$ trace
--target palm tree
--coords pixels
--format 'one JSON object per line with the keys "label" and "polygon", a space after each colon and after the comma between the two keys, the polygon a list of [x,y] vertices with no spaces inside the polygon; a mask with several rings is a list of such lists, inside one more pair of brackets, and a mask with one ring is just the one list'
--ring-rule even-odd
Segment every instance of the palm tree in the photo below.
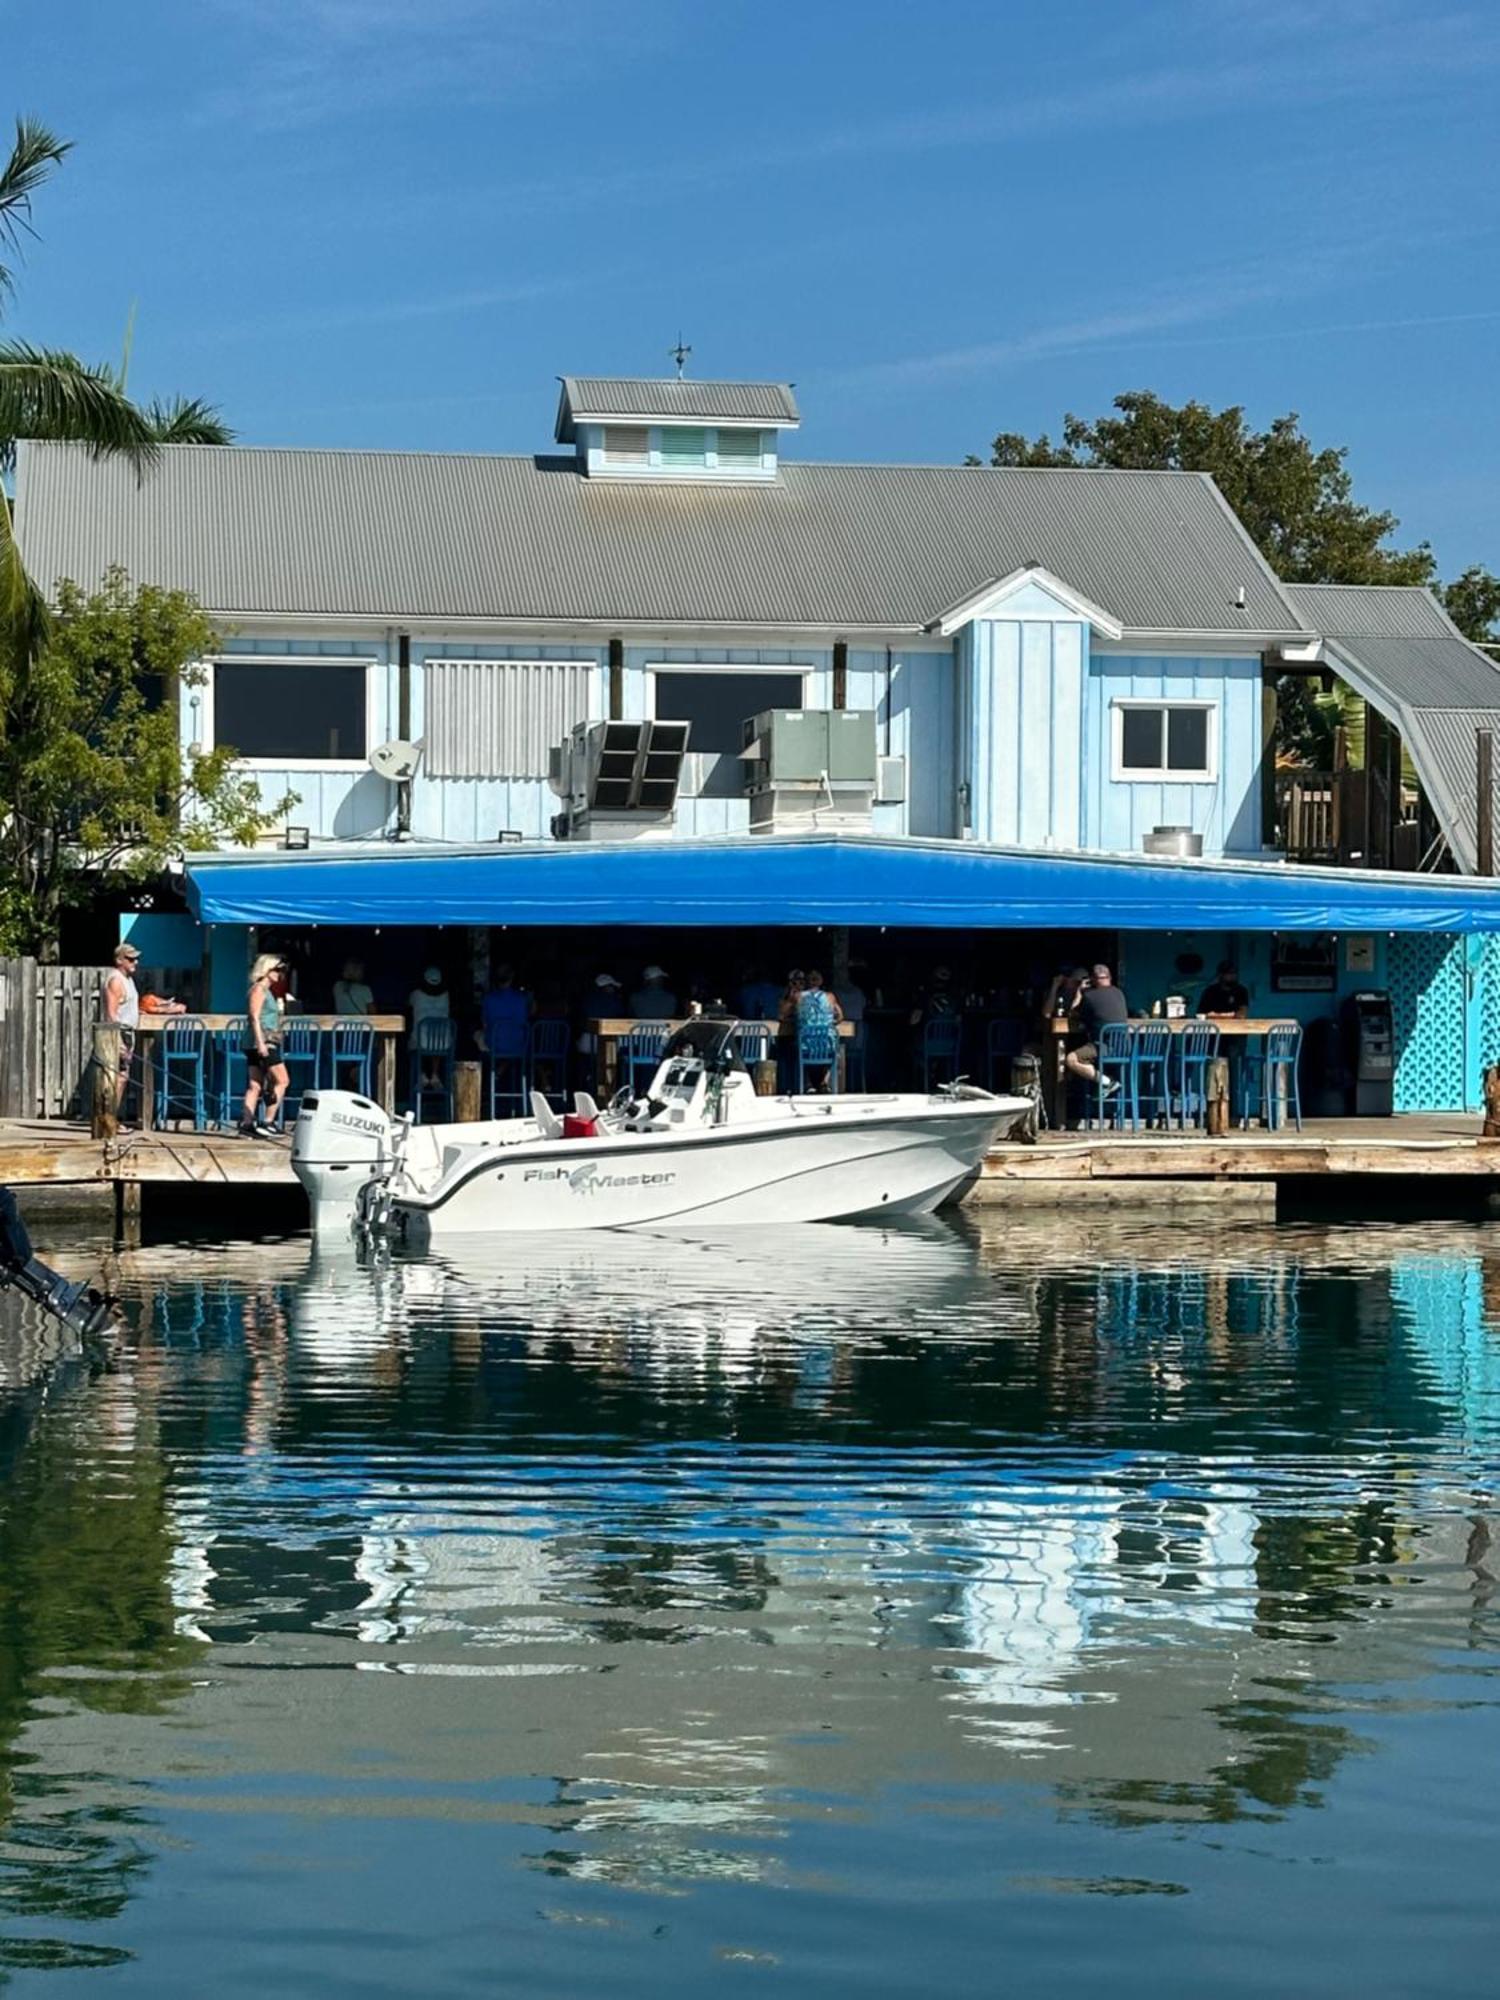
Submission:
{"label": "palm tree", "polygon": [[[123,454],[145,471],[163,443],[230,443],[233,436],[211,406],[197,399],[153,403],[143,410],[129,399],[119,378],[108,367],[91,367],[71,353],[0,338],[0,474],[13,468],[18,439],[80,442],[101,454]],[[14,291],[14,260],[32,232],[32,198],[72,149],[38,121],[19,118],[10,157],[0,172],[0,308]],[[46,635],[46,605],[25,572],[13,537],[9,500],[0,487],[0,650],[20,659]]]}

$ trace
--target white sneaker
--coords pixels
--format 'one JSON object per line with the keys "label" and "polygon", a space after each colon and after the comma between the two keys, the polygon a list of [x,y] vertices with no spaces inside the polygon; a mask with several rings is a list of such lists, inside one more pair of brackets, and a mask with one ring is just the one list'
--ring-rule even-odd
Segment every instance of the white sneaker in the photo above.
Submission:
{"label": "white sneaker", "polygon": [[1107,1098],[1118,1092],[1120,1085],[1116,1079],[1106,1077],[1100,1079],[1099,1086],[1100,1092],[1103,1097]]}

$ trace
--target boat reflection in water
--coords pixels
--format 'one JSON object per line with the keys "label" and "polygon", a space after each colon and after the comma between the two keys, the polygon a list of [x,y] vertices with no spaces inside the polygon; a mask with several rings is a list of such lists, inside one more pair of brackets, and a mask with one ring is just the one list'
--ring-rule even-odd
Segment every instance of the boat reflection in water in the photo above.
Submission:
{"label": "boat reflection in water", "polygon": [[[249,1818],[294,1863],[338,1846],[340,1817],[401,1824],[405,1867],[425,1854],[424,1935],[472,1905],[530,1910],[524,1880],[550,1874],[562,1913],[612,1909],[565,1899],[618,1889],[775,1885],[782,1896],[740,1907],[735,1936],[783,1952],[838,1870],[876,1900],[936,1868],[958,1903],[908,1904],[910,1980],[940,1943],[967,1964],[994,1948],[993,1897],[1081,1885],[1221,1890],[1234,1867],[1213,1831],[1240,1820],[1285,1824],[1284,1858],[1310,1861],[1371,1829],[1301,1810],[1344,1798],[1351,1750],[1382,1750],[1413,1692],[1494,1749],[1493,1731],[1442,1673],[1494,1650],[1490,1510],[1500,1415],[1499,1269],[1481,1232],[1249,1231],[1218,1246],[1092,1222],[1086,1247],[1047,1223],[518,1239],[410,1263],[263,1245],[213,1256],[146,1252],[125,1273],[142,1321],[125,1376],[99,1393],[128,1409],[146,1602],[169,1607],[147,1657],[164,1692],[136,1713],[114,1714],[27,1682],[9,1711],[29,1768],[91,1825],[124,1807],[162,1817],[152,1869],[173,1880],[175,1847],[215,1838],[203,1800]],[[325,1873],[287,1919],[303,1935],[354,1923],[346,1891]],[[1461,1864],[1429,1826],[1407,1888]],[[712,1902],[673,1931],[717,1948],[726,1919]],[[584,1964],[554,1939],[559,1991]],[[75,1433],[76,1480],[105,1447]],[[625,1939],[622,1977],[658,1977]],[[17,1506],[30,1447],[0,1505]]]}

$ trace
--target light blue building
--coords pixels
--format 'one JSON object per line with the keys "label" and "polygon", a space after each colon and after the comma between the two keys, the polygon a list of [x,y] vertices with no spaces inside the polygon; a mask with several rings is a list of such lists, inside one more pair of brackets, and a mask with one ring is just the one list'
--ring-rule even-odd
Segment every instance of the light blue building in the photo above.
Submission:
{"label": "light blue building", "polygon": [[[948,852],[1139,857],[1156,828],[1187,829],[1197,870],[1257,862],[1274,870],[1285,923],[1188,935],[1169,921],[1128,933],[1096,908],[1089,930],[1119,929],[1118,956],[1139,989],[1171,985],[1180,961],[1232,953],[1281,1014],[1325,1012],[1353,987],[1391,987],[1405,1016],[1405,1102],[1471,1104],[1489,1038],[1488,946],[1469,922],[1441,929],[1441,876],[1410,885],[1411,923],[1351,930],[1332,896],[1276,849],[1275,686],[1285,672],[1333,671],[1384,717],[1388,820],[1404,743],[1444,865],[1475,865],[1474,729],[1500,725],[1500,671],[1462,640],[1423,591],[1320,591],[1280,583],[1209,478],[1193,473],[807,463],[796,459],[797,402],[783,384],[563,377],[551,451],[510,457],[175,446],[148,477],[70,446],[23,445],[18,469],[17,530],[34,575],[93,583],[109,565],[195,593],[224,634],[203,684],[180,703],[185,747],[233,743],[268,795],[297,794],[286,831],[234,868],[240,923],[216,922],[208,943],[214,1000],[232,1005],[255,928],[254,879],[265,883],[263,924],[287,921],[277,882],[334,854],[364,863],[362,917],[417,924],[403,867],[428,844],[492,855],[489,923],[513,922],[507,863],[554,837],[560,806],[549,763],[575,725],[611,719],[689,724],[675,811],[651,823],[652,846],[759,840],[744,722],[765,712],[854,711],[873,715],[874,753],[861,796],[802,800],[802,817],[768,824],[862,841],[944,843]],[[1298,988],[1276,950],[1277,929],[1341,936],[1318,986]],[[370,753],[391,740],[421,747],[409,790],[371,768]],[[626,922],[688,922],[667,900]],[[864,904],[829,921],[869,925],[879,914]],[[181,964],[182,931],[153,947]]]}

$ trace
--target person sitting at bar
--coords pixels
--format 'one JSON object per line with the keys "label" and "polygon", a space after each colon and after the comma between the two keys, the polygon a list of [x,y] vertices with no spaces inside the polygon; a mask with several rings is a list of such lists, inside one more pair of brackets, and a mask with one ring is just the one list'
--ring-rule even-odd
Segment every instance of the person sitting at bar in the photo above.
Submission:
{"label": "person sitting at bar", "polygon": [[1246,1018],[1249,1011],[1249,992],[1240,981],[1236,967],[1231,960],[1219,961],[1214,982],[1204,989],[1199,1002],[1198,1012],[1203,1017]]}
{"label": "person sitting at bar", "polygon": [[951,1018],[961,1011],[953,988],[950,967],[940,964],[933,968],[930,984],[920,990],[910,1018],[911,1027],[919,1027],[929,1020]]}
{"label": "person sitting at bar", "polygon": [[[815,1038],[821,1040],[824,1035],[834,1032],[843,1015],[838,999],[824,984],[821,972],[814,967],[805,973],[805,981],[797,998],[795,1013],[795,1026],[799,1045],[804,1039]],[[809,1072],[810,1089],[824,1093],[829,1089],[832,1065],[824,1065]]]}
{"label": "person sitting at bar", "polygon": [[737,1004],[740,1018],[749,1021],[770,1021],[779,1019],[781,992],[767,975],[764,967],[757,965],[751,969],[737,996]]}
{"label": "person sitting at bar", "polygon": [[644,967],[641,986],[630,997],[630,1013],[637,1021],[666,1021],[676,1018],[678,1006],[677,996],[667,984],[667,973],[658,965],[653,964]]}
{"label": "person sitting at bar", "polygon": [[[408,995],[408,1010],[411,1028],[414,1032],[419,1024],[430,1019],[447,1020],[451,1018],[451,1000],[441,968],[430,964],[424,971],[421,984]],[[442,1086],[441,1064],[433,1061],[424,1061],[421,1088],[425,1090],[439,1090]]]}
{"label": "person sitting at bar", "polygon": [[[1129,1006],[1123,991],[1114,984],[1111,969],[1102,963],[1094,966],[1091,974],[1077,992],[1072,1003],[1071,1015],[1082,1038],[1065,1056],[1065,1068],[1069,1074],[1091,1085],[1099,1080],[1097,1040],[1100,1029],[1107,1024],[1126,1023],[1129,1019]],[[1106,1078],[1103,1084],[1104,1095],[1110,1095],[1119,1087],[1116,1079]]]}
{"label": "person sitting at bar", "polygon": [[1088,981],[1088,969],[1083,966],[1076,966],[1071,969],[1059,969],[1053,976],[1043,998],[1041,1014],[1044,1023],[1059,1014],[1070,1015],[1077,996]]}
{"label": "person sitting at bar", "polygon": [[365,965],[360,959],[352,958],[345,962],[340,979],[335,982],[333,989],[334,1009],[339,1016],[369,1016],[375,1007],[372,989],[365,982]]}
{"label": "person sitting at bar", "polygon": [[525,1057],[532,1004],[529,996],[516,985],[512,968],[508,963],[495,966],[491,986],[482,1003],[482,1022],[476,1040],[496,1071],[504,1070],[506,1083],[512,1082],[512,1074]]}

